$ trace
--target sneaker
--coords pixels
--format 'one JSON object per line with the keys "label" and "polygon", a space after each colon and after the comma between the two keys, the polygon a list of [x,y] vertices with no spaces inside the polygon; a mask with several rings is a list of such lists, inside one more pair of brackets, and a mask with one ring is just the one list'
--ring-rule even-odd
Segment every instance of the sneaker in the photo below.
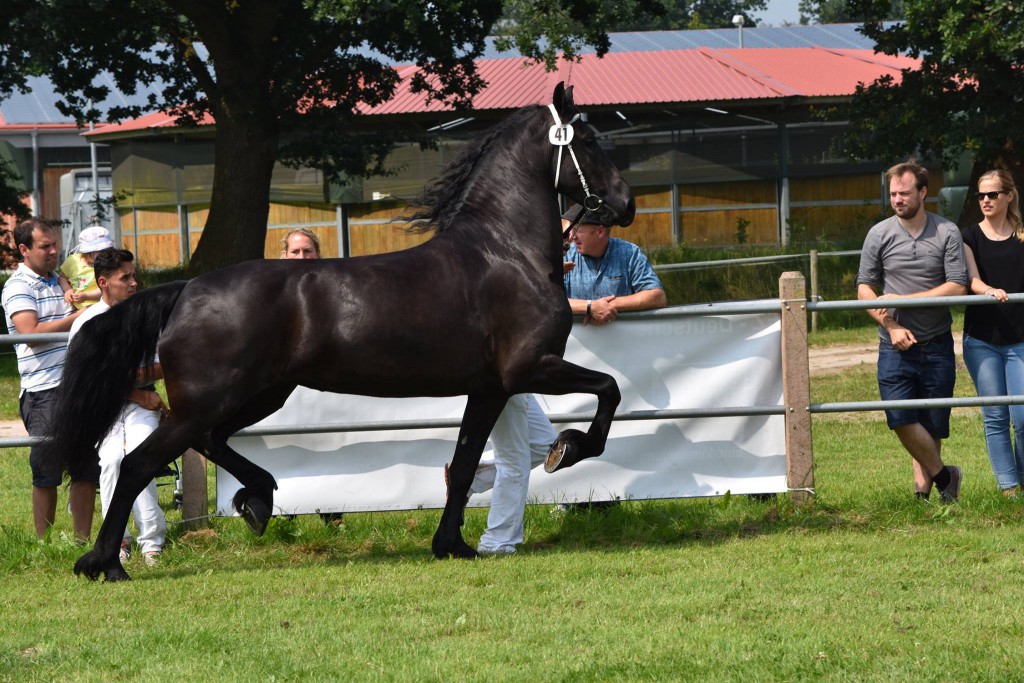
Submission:
{"label": "sneaker", "polygon": [[130,546],[127,541],[122,541],[119,553],[119,559],[122,564],[128,561],[130,557],[131,553]]}
{"label": "sneaker", "polygon": [[516,547],[512,545],[504,545],[496,547],[490,547],[479,545],[477,548],[477,552],[483,556],[493,556],[510,555],[516,553]]}
{"label": "sneaker", "polygon": [[158,551],[148,551],[144,553],[144,559],[146,566],[153,567],[158,565],[161,553]]}
{"label": "sneaker", "polygon": [[940,495],[943,502],[949,503],[956,502],[958,499],[963,477],[962,470],[959,466],[946,466],[950,476],[950,481],[948,485],[940,491]]}

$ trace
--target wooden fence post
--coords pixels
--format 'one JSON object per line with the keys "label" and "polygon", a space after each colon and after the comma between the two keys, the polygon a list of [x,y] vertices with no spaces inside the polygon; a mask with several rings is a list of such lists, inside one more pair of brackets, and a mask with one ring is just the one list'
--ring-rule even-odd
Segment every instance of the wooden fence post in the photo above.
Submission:
{"label": "wooden fence post", "polygon": [[208,494],[206,458],[190,448],[182,456],[182,516],[186,528],[194,529],[205,526],[208,513]]}
{"label": "wooden fence post", "polygon": [[794,503],[802,504],[810,501],[814,485],[809,382],[809,366],[807,332],[805,279],[800,272],[784,272],[780,278],[781,334],[781,345],[786,432],[787,482]]}
{"label": "wooden fence post", "polygon": [[[810,250],[809,255],[809,272],[811,292],[810,301],[815,302],[820,301],[818,274],[818,250]],[[816,311],[811,311],[811,332],[814,333],[818,331],[818,316]]]}

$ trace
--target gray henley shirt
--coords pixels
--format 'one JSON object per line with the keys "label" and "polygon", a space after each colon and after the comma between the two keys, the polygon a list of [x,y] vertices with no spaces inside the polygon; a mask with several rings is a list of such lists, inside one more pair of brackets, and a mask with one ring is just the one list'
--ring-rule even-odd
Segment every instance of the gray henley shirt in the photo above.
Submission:
{"label": "gray henley shirt", "polygon": [[[950,281],[967,286],[968,280],[962,239],[958,227],[953,223],[933,213],[926,212],[927,220],[925,228],[917,239],[912,238],[900,224],[895,215],[876,224],[870,229],[864,242],[856,284],[872,285],[881,294],[907,295],[929,290]],[[950,331],[952,319],[948,307],[890,309],[890,315],[902,326],[910,330],[918,340],[923,341]],[[879,325],[879,336],[888,340],[888,332]]]}

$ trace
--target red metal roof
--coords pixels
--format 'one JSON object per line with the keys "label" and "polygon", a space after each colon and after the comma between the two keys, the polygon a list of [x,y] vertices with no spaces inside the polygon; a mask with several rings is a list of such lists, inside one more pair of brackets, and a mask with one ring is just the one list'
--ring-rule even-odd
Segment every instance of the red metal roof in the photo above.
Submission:
{"label": "red metal roof", "polygon": [[[704,47],[684,50],[610,53],[599,59],[593,54],[584,55],[579,62],[560,62],[557,71],[547,73],[542,65],[527,63],[521,58],[479,60],[477,68],[488,85],[473,101],[477,110],[514,109],[531,104],[546,103],[555,84],[560,81],[576,86],[575,100],[578,105],[623,105],[653,103],[689,103],[851,95],[859,83],[870,83],[882,75],[891,75],[898,83],[903,69],[919,67],[920,60],[883,55],[867,50],[808,47],[804,48],[714,49]],[[382,105],[361,110],[367,115],[389,115],[452,110],[450,106],[424,102],[423,95],[410,92],[407,86],[416,66],[396,67],[404,82],[394,98]],[[126,122],[102,127],[89,134],[103,135],[175,126],[176,118],[160,112]],[[203,124],[216,123],[208,116]]]}

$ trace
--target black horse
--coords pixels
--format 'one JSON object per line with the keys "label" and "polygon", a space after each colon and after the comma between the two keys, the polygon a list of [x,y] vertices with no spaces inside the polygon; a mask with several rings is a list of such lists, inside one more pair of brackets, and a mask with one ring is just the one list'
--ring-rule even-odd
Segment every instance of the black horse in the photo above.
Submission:
{"label": "black horse", "polygon": [[190,446],[232,474],[243,485],[232,502],[254,532],[261,535],[271,514],[276,479],[228,446],[228,437],[278,410],[298,385],[324,391],[390,397],[469,395],[450,471],[450,494],[431,546],[436,558],[476,556],[462,538],[463,505],[488,435],[510,395],[527,392],[550,394],[589,393],[598,395],[597,416],[588,431],[566,430],[552,446],[549,470],[602,454],[620,393],[612,377],[573,365],[562,358],[573,320],[563,287],[558,191],[595,209],[606,224],[628,225],[636,212],[632,192],[586,127],[577,123],[570,153],[562,155],[565,133],[548,135],[557,118],[564,124],[577,116],[570,89],[556,86],[552,107],[526,106],[476,140],[425,192],[412,222],[436,233],[428,242],[406,251],[344,260],[250,261],[184,281],[146,290],[88,322],[70,345],[49,447],[63,455],[71,473],[96,460],[94,445],[109,431],[137,378],[137,368],[151,362],[157,343],[172,412],[150,437],[124,459],[111,503],[93,549],[77,560],[75,572],[96,579],[102,571],[107,581],[129,579],[118,559],[119,543],[134,499],[159,470]]}

